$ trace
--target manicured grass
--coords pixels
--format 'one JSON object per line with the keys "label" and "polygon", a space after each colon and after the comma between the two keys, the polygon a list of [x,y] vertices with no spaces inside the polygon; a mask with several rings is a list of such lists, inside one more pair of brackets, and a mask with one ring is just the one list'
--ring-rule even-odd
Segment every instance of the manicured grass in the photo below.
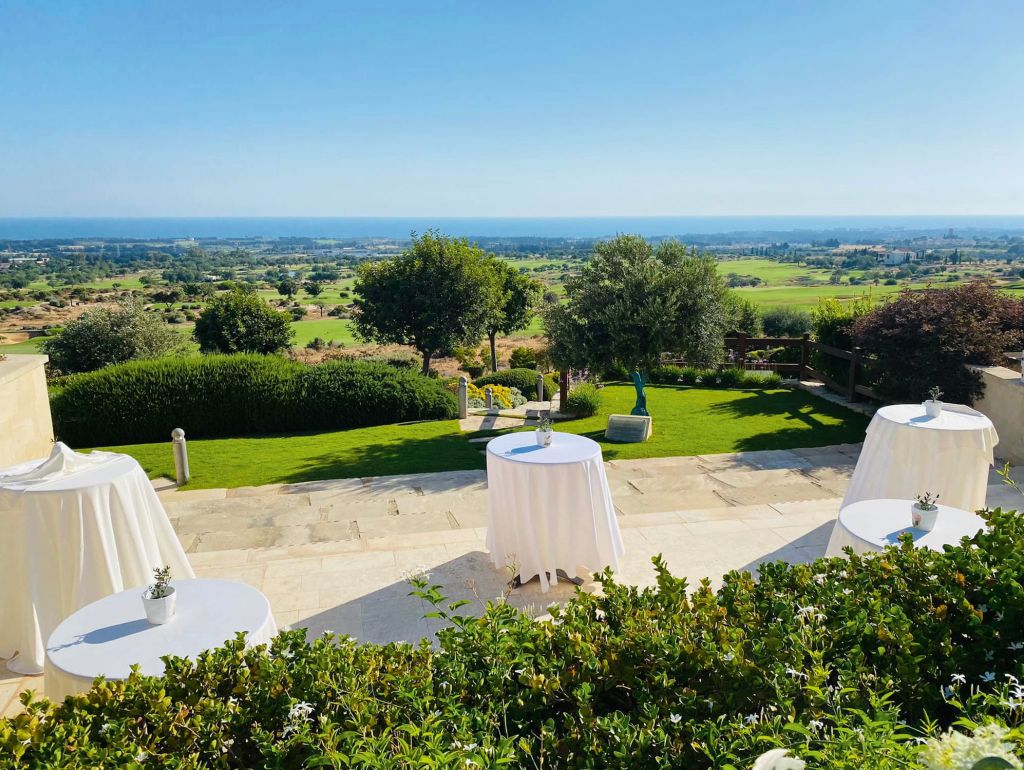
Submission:
{"label": "manicured grass", "polygon": [[669,456],[683,456],[754,450],[800,448],[862,441],[868,421],[865,417],[801,391],[785,389],[758,391],[715,390],[662,386],[647,386],[648,409],[653,418],[653,436],[648,442],[633,444],[620,444],[604,441],[604,431],[610,414],[629,414],[635,399],[635,391],[630,385],[610,385],[601,389],[602,405],[599,414],[593,417],[557,423],[556,430],[586,435],[602,444],[605,459],[626,459]]}
{"label": "manicured grass", "polygon": [[[624,459],[817,446],[862,441],[868,419],[798,390],[732,391],[652,386],[647,389],[649,409],[654,417],[654,436],[644,444],[613,444],[602,439],[609,413],[630,413],[635,393],[630,385],[611,385],[602,389],[602,413],[590,418],[560,422],[555,429],[589,436],[602,444],[605,459]],[[456,420],[381,426],[320,434],[188,441],[194,488],[229,487],[326,479],[485,468],[483,445],[469,443],[470,434],[461,433]],[[154,444],[104,448],[135,456],[151,476],[174,476],[170,440]]]}
{"label": "manicured grass", "polygon": [[23,342],[8,344],[4,344],[0,341],[0,353],[5,354],[36,354],[40,353],[40,346],[47,337],[36,337]]}
{"label": "manicured grass", "polygon": [[[217,488],[329,479],[480,468],[485,467],[480,445],[469,444],[455,421],[436,421],[371,427],[326,433],[228,439],[188,440],[191,477],[190,488]],[[110,451],[123,452],[136,458],[151,477],[159,476],[174,477],[174,466],[169,437],[167,442],[103,448]]]}
{"label": "manicured grass", "polygon": [[297,321],[290,324],[295,331],[295,337],[291,345],[298,347],[303,347],[318,336],[326,342],[334,341],[349,345],[362,344],[354,335],[351,320],[326,317],[321,319]]}

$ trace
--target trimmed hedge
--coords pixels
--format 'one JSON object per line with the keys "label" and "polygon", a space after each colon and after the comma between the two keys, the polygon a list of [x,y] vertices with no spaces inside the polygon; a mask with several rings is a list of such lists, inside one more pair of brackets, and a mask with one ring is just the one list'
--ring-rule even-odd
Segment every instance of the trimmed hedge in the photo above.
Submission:
{"label": "trimmed hedge", "polygon": [[179,358],[132,362],[62,379],[62,386],[52,391],[51,404],[57,438],[73,446],[82,447],[168,441],[171,429],[181,427],[189,438],[223,437],[342,429],[425,419],[451,419],[457,417],[457,402],[439,381],[383,364],[338,360],[310,366],[274,356],[246,355],[214,355],[183,359]]}
{"label": "trimmed hedge", "polygon": [[647,376],[647,381],[653,384],[677,384],[707,388],[766,389],[781,387],[781,378],[778,373],[769,371],[759,372],[749,372],[742,369],[731,367],[720,369],[705,369],[694,367],[682,367],[674,365],[664,365],[652,370]]}
{"label": "trimmed hedge", "polygon": [[124,682],[105,682],[59,705],[36,701],[22,715],[0,722],[0,757],[14,769],[51,767],[300,768],[595,768],[642,770],[750,768],[756,755],[780,746],[807,760],[809,770],[892,770],[920,766],[914,738],[973,721],[1021,724],[1019,682],[1024,676],[1024,517],[999,510],[984,514],[990,529],[941,552],[913,547],[909,535],[882,553],[817,560],[809,564],[765,563],[757,581],[746,571],[729,572],[716,592],[706,581],[693,588],[656,560],[657,586],[644,589],[619,585],[605,574],[602,594],[579,593],[563,607],[549,607],[554,622],[540,622],[503,601],[490,604],[482,618],[462,617],[424,577],[414,580],[416,594],[445,622],[436,643],[376,645],[329,635],[310,644],[301,630],[282,633],[270,646],[247,650],[240,639],[190,661],[170,658],[164,677],[133,675]]}
{"label": "trimmed hedge", "polygon": [[[530,369],[509,369],[491,373],[474,380],[474,384],[482,388],[488,385],[500,385],[517,388],[525,396],[531,400],[535,398],[537,386],[536,381],[538,371]],[[558,391],[558,384],[549,376],[545,376],[544,383],[545,400],[551,400]]]}

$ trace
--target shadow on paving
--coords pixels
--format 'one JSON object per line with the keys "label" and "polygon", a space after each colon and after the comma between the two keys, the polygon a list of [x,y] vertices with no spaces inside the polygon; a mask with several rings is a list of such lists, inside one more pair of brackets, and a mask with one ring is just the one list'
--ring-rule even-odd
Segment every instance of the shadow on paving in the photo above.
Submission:
{"label": "shadow on paving", "polygon": [[835,522],[829,521],[823,523],[811,531],[793,540],[789,543],[748,563],[739,569],[743,571],[748,571],[756,576],[762,564],[780,561],[792,564],[803,563],[809,563],[824,556]]}
{"label": "shadow on paving", "polygon": [[[337,586],[320,586],[321,594],[328,596],[336,589],[340,599],[338,604],[293,624],[293,628],[304,628],[310,641],[327,632],[355,637],[360,641],[381,644],[396,642],[416,643],[425,638],[436,644],[436,633],[450,624],[440,619],[424,617],[435,609],[421,598],[410,595],[414,588],[404,579],[394,581],[384,586],[361,593],[359,587],[345,584],[347,577],[339,576]],[[465,599],[471,603],[457,609],[456,614],[478,616],[483,614],[487,602],[497,601],[505,589],[509,573],[494,567],[488,554],[482,551],[473,551],[437,565],[423,565],[431,585],[438,585],[440,593],[446,597],[445,609],[448,603]],[[512,592],[508,599],[509,604],[534,616],[542,615],[549,604],[565,602],[576,593],[576,586],[566,581],[561,581],[546,593],[541,593],[538,580],[534,580]],[[352,598],[341,598],[350,593]]]}

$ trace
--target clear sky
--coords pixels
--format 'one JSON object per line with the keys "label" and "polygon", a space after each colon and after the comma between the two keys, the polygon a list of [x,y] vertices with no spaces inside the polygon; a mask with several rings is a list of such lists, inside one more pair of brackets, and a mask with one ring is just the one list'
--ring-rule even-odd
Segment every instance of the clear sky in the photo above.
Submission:
{"label": "clear sky", "polygon": [[729,2],[419,1],[413,2],[145,0],[0,0],[0,216],[532,216],[783,214],[1024,214],[1024,2],[830,0]]}

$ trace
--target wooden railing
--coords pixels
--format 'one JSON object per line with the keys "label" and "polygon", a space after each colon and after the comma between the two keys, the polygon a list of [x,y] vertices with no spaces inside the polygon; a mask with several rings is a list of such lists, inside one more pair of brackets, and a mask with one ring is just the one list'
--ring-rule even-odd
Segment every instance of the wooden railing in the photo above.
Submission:
{"label": "wooden railing", "polygon": [[[872,360],[857,346],[851,352],[811,340],[809,334],[794,338],[784,337],[752,337],[742,334],[725,339],[726,347],[733,352],[734,360],[723,362],[720,367],[746,367],[753,363],[748,360],[748,351],[776,347],[796,347],[800,349],[800,363],[755,362],[758,368],[799,377],[801,379],[814,379],[822,382],[831,389],[846,396],[849,402],[856,402],[862,397],[880,400],[876,392],[864,382],[864,365]],[[848,362],[846,383],[839,382],[824,372],[811,368],[811,353],[817,353],[837,358]],[[670,362],[684,365],[685,361],[675,360]]]}

